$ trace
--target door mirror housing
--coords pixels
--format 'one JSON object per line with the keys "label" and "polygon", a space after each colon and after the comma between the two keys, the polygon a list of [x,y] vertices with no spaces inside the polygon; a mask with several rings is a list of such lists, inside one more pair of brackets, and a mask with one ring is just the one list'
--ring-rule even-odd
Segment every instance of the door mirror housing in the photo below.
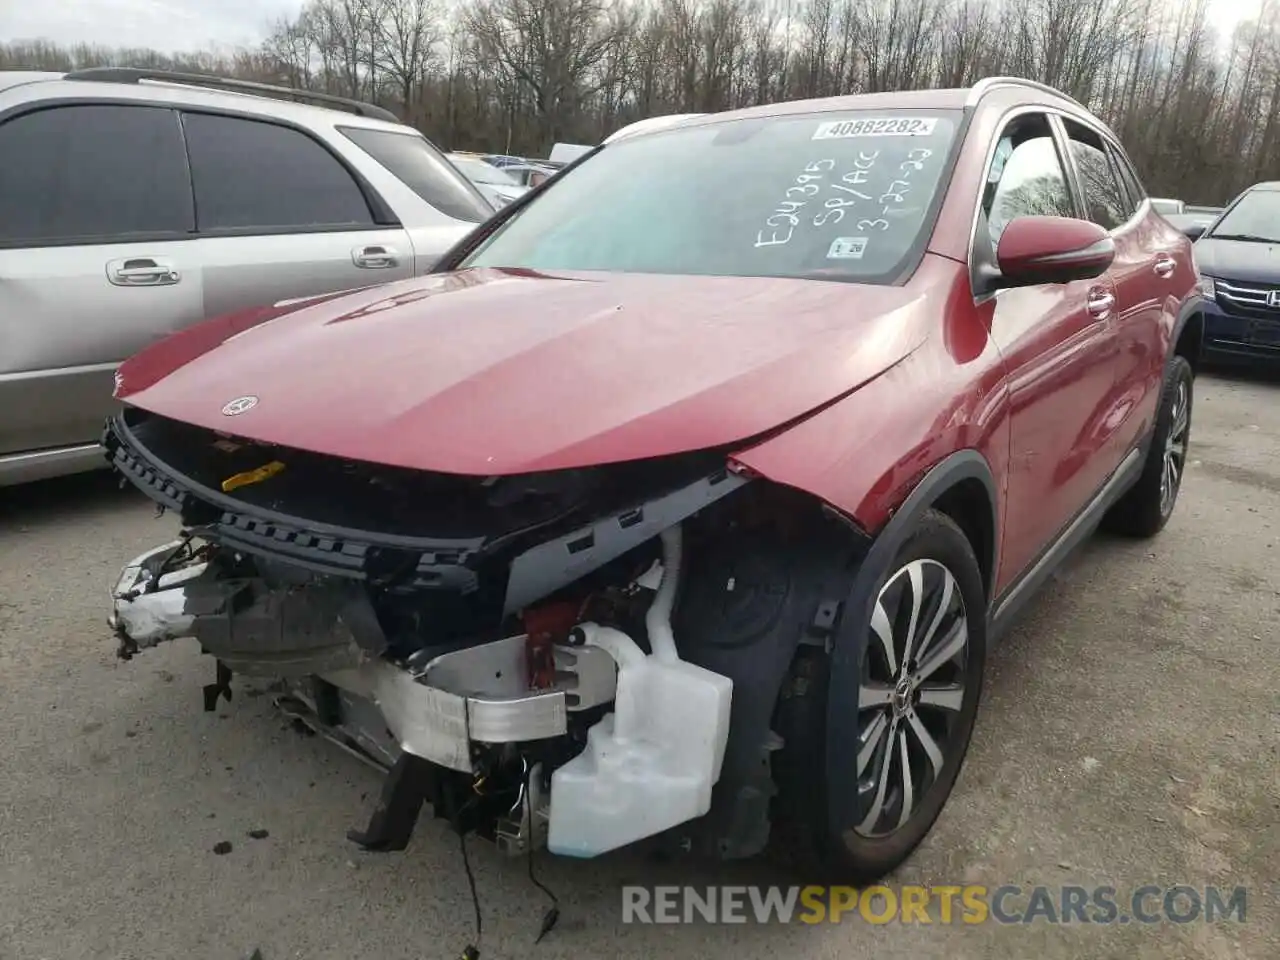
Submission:
{"label": "door mirror housing", "polygon": [[1193,222],[1187,224],[1183,227],[1182,231],[1187,238],[1194,241],[1200,238],[1205,232],[1208,225],[1203,222]]}
{"label": "door mirror housing", "polygon": [[999,274],[991,278],[994,289],[1045,284],[1058,284],[1095,278],[1111,267],[1115,256],[1115,244],[1105,229],[1094,223],[1078,219],[1050,216],[1025,216],[1010,221],[1001,235],[996,252]]}

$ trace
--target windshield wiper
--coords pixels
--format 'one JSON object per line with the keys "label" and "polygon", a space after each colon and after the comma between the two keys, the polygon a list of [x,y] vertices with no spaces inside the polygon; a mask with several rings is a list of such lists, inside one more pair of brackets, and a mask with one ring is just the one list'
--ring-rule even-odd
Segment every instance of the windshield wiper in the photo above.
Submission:
{"label": "windshield wiper", "polygon": [[1280,243],[1280,238],[1276,238],[1266,237],[1254,234],[1219,233],[1211,234],[1211,238],[1249,242],[1272,243]]}

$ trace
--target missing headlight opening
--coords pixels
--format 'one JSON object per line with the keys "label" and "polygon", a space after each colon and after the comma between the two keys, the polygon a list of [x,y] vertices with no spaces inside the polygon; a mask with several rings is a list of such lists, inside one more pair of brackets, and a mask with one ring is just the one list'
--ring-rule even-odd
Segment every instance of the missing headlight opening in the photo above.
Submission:
{"label": "missing headlight opening", "polygon": [[[194,637],[218,665],[211,709],[230,674],[284,679],[281,709],[387,774],[367,827],[350,835],[368,850],[404,849],[424,804],[462,833],[477,832],[514,857],[542,848],[571,857],[593,857],[646,838],[731,859],[762,851],[779,798],[777,753],[790,734],[777,708],[798,650],[827,642],[843,598],[823,593],[840,578],[812,560],[839,542],[850,557],[865,545],[806,496],[730,468],[724,450],[527,476],[467,477],[403,470],[245,441],[131,409],[110,423],[103,441],[115,468],[160,505],[180,514],[184,538],[145,553],[126,565],[113,592],[112,624],[126,658],[170,639]],[[225,478],[277,461],[285,466],[268,477],[223,491]]]}

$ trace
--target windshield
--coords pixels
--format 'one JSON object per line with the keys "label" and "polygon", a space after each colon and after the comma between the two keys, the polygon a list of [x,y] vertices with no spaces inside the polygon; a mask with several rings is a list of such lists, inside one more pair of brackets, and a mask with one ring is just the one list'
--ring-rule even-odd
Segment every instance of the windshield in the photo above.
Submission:
{"label": "windshield", "polygon": [[1210,236],[1219,239],[1236,239],[1249,241],[1273,243],[1280,242],[1280,190],[1254,190],[1245,194],[1216,225]]}
{"label": "windshield", "polygon": [[853,112],[727,121],[662,132],[612,144],[547,187],[543,193],[503,225],[462,266],[732,276],[816,277],[879,283],[891,278],[916,246],[940,182],[960,114],[954,111]]}
{"label": "windshield", "polygon": [[450,160],[462,173],[474,182],[507,187],[518,187],[519,183],[501,170],[480,159],[451,155]]}

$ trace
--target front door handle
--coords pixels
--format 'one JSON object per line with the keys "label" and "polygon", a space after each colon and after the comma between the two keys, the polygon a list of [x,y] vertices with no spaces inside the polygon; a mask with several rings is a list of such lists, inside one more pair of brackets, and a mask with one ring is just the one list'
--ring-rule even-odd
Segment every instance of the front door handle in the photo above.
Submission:
{"label": "front door handle", "polygon": [[1087,309],[1092,318],[1099,321],[1104,320],[1110,315],[1115,303],[1115,296],[1103,288],[1095,288],[1089,291],[1087,302]]}
{"label": "front door handle", "polygon": [[180,280],[180,274],[170,261],[160,258],[138,257],[114,260],[107,263],[106,271],[109,282],[119,286],[152,286],[177,284]]}
{"label": "front door handle", "polygon": [[1171,257],[1162,253],[1157,258],[1153,267],[1154,272],[1159,276],[1163,278],[1167,278],[1172,275],[1176,268],[1176,261]]}
{"label": "front door handle", "polygon": [[383,245],[369,245],[357,247],[352,250],[352,260],[356,267],[366,269],[386,269],[396,267],[399,263],[399,253],[394,247]]}

